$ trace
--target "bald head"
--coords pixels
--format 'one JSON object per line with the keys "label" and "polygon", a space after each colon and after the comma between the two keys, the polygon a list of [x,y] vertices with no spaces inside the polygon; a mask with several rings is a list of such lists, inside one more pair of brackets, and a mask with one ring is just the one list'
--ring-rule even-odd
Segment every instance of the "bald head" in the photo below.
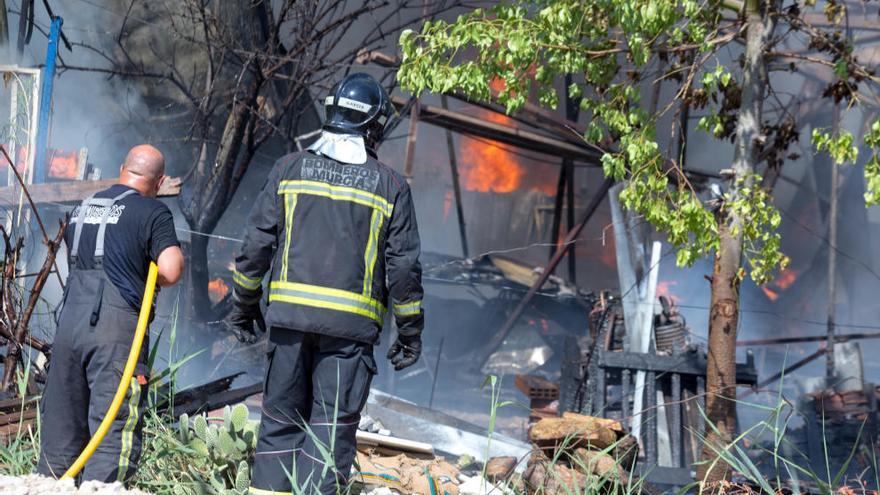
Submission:
{"label": "bald head", "polygon": [[137,189],[143,196],[155,197],[164,178],[165,160],[161,152],[156,148],[147,144],[142,144],[132,148],[127,155],[125,161],[121,167],[120,172],[119,183]]}

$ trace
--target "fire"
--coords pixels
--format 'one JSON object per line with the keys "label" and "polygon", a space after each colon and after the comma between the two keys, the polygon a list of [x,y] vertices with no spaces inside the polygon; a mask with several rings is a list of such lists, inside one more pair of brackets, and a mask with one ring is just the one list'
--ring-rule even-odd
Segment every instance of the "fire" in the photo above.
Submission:
{"label": "fire", "polygon": [[[518,189],[523,175],[523,170],[516,158],[511,152],[492,142],[486,142],[469,139],[461,140],[461,153],[463,164],[463,168],[461,172],[464,188],[470,191],[508,193]],[[498,117],[507,118],[491,112],[483,112],[483,116],[493,121]]]}
{"label": "fire", "polygon": [[766,297],[770,300],[775,302],[779,297],[779,293],[774,291],[769,288],[765,286],[762,286],[761,288]]}
{"label": "fire", "polygon": [[60,150],[50,150],[48,176],[53,178],[70,179],[74,179],[78,176],[79,162],[79,157],[78,152],[74,151],[69,152]]}
{"label": "fire", "polygon": [[[508,147],[492,141],[465,137],[460,140],[459,152],[462,162],[460,170],[463,188],[470,191],[508,193],[524,188],[523,182],[527,182],[525,188],[542,192],[548,195],[556,195],[556,178],[551,174],[542,174],[533,181],[526,180],[525,167],[520,158]],[[478,110],[479,117],[493,122],[512,126],[511,119],[502,114],[486,110]]]}
{"label": "fire", "polygon": [[788,289],[797,279],[799,272],[791,268],[787,268],[782,270],[779,275],[772,283],[776,286],[783,290]]}
{"label": "fire", "polygon": [[505,81],[498,77],[493,77],[489,84],[492,91],[495,95],[502,92],[506,87]]}
{"label": "fire", "polygon": [[208,285],[209,297],[210,301],[215,304],[223,300],[229,294],[229,287],[222,278],[216,278],[209,281]]}
{"label": "fire", "polygon": [[447,190],[444,197],[443,210],[443,222],[446,223],[448,219],[449,213],[452,205],[453,199],[453,190]]}
{"label": "fire", "polygon": [[780,293],[786,290],[795,283],[800,272],[791,268],[786,268],[780,272],[776,279],[761,287],[762,291],[769,300],[775,301],[780,297]]}
{"label": "fire", "polygon": [[682,300],[671,292],[671,288],[678,285],[678,281],[672,280],[666,280],[662,281],[659,281],[656,290],[657,297],[664,296],[674,303],[677,304]]}
{"label": "fire", "polygon": [[[547,170],[534,164],[528,166],[536,169],[532,181],[526,174],[526,167],[521,158],[509,146],[485,139],[464,137],[459,142],[459,153],[462,162],[460,170],[463,187],[468,191],[508,193],[524,188],[539,191],[552,196],[556,193],[556,179],[554,175],[558,174],[558,168],[554,167],[555,174],[545,173]],[[516,127],[512,119],[503,114],[483,109],[475,109],[476,117],[510,127]],[[493,92],[497,94],[505,90],[504,80],[494,77],[489,84]]]}
{"label": "fire", "polygon": [[[69,151],[49,149],[47,157],[48,172],[48,177],[60,179],[73,179],[77,178],[79,167],[79,155],[78,151]],[[28,149],[24,147],[18,149],[16,156],[16,169],[23,174],[27,167],[28,155]],[[7,166],[4,160],[0,165],[0,169]]]}

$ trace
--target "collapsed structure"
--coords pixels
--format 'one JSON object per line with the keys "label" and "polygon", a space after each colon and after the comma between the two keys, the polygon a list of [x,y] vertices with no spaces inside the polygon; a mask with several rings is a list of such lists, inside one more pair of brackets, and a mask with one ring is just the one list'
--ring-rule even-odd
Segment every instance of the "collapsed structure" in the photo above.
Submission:
{"label": "collapsed structure", "polygon": [[[400,112],[411,117],[404,167],[406,176],[412,178],[419,120],[445,128],[463,258],[439,257],[425,267],[430,284],[494,286],[500,294],[488,301],[497,312],[484,317],[487,340],[479,347],[479,372],[522,369],[516,383],[532,402],[531,419],[538,421],[572,412],[616,421],[612,429],[621,435],[625,426],[641,444],[637,471],[653,483],[681,486],[691,480],[703,426],[701,403],[705,390],[706,350],[689,341],[687,325],[670,298],[657,294],[656,259],[647,241],[649,237],[631,238],[634,219],[619,211],[611,181],[601,182],[576,222],[575,167],[598,167],[598,154],[569,131],[584,132],[569,101],[566,119],[529,105],[516,118],[523,126],[514,126],[447,109],[445,96],[441,107],[426,105],[416,99],[395,98]],[[470,256],[452,131],[554,156],[562,162],[553,199],[550,233],[551,257],[545,267],[537,268],[498,255]],[[822,431],[833,431],[832,446],[850,446],[854,441],[873,446],[873,433],[878,420],[877,389],[857,373],[842,385],[812,391],[803,397],[805,451],[815,455],[822,447]],[[17,287],[30,273],[18,266],[22,245],[4,232],[6,246],[3,284],[4,308],[14,308],[0,328],[0,337],[7,346],[2,388],[10,390],[15,369],[32,369],[21,349],[27,346],[43,357],[33,362],[35,372],[26,387],[28,398],[38,394],[41,368],[52,353],[50,344],[25,332],[43,283],[52,274],[58,242],[43,234],[50,247],[27,300],[15,300]],[[431,444],[440,452],[456,455],[480,455],[485,430],[387,394],[374,393],[368,407],[395,433]],[[581,230],[610,196],[616,243],[620,292],[588,292],[576,286],[574,244]],[[11,182],[0,194],[10,204],[36,212],[39,205],[76,202],[107,185],[90,171],[85,153],[77,153],[76,167],[50,165],[49,170],[74,181],[37,184]],[[544,345],[519,345],[515,328],[541,305],[550,306],[555,313],[580,313],[580,320],[559,318],[569,335],[545,347],[562,357],[557,370],[535,376],[528,373],[550,362]],[[174,396],[175,412],[192,414],[236,403],[259,393],[259,386],[233,387],[235,376],[224,376]],[[0,427],[16,426],[35,417],[34,400],[17,398],[0,402]],[[759,382],[754,358],[750,353],[737,372],[739,385],[764,387],[780,377],[772,376]],[[529,445],[509,437],[492,438],[499,452],[515,458],[529,451]],[[378,53],[363,53],[362,60],[394,66],[394,59]],[[828,353],[822,349],[787,368],[789,372]],[[534,487],[543,487],[549,477],[536,475],[536,464],[530,464]],[[554,274],[565,260],[569,262],[567,280]],[[26,73],[14,67],[5,71],[18,79]],[[499,107],[481,104],[482,109],[500,115]],[[848,447],[833,455],[845,460]],[[442,343],[436,353],[438,365],[443,357]],[[72,152],[57,155],[70,162]],[[436,384],[439,367],[431,378]],[[567,234],[560,240],[563,223]],[[849,358],[858,353],[850,348]]]}

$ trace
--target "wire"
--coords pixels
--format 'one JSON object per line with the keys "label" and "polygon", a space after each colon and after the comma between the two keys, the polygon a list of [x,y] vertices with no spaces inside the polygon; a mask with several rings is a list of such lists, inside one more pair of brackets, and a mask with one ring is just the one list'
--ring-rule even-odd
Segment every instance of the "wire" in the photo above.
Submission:
{"label": "wire", "polygon": [[175,227],[175,231],[181,232],[222,240],[230,241],[238,243],[243,243],[243,240],[235,238],[219,235],[202,232],[190,230],[185,228]]}
{"label": "wire", "polygon": [[868,265],[864,262],[845,252],[836,246],[832,246],[829,240],[822,235],[816,232],[808,226],[801,222],[787,211],[779,206],[776,207],[787,217],[798,226],[806,232],[822,240],[829,248],[834,249],[834,251],[850,261],[860,266],[866,270],[879,280],[880,280],[880,275]]}
{"label": "wire", "polygon": [[[740,309],[740,313],[748,313],[765,315],[800,323],[825,327],[828,322],[801,318],[790,316],[792,315],[766,310],[754,310]],[[859,323],[841,323],[835,322],[835,326],[857,329],[865,329],[880,330],[880,326],[876,325],[863,324]],[[705,306],[681,304],[676,304],[676,307],[681,308],[709,311],[711,308]]]}

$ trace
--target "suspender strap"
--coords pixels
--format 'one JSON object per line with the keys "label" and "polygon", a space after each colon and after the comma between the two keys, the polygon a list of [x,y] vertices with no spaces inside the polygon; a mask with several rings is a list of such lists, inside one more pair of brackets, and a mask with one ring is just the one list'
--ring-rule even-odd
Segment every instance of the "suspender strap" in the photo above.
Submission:
{"label": "suspender strap", "polygon": [[78,217],[77,217],[72,249],[70,254],[72,261],[76,261],[78,256],[79,246],[83,227],[85,223],[85,219],[91,206],[103,207],[112,205],[112,199],[108,198],[95,198],[91,195],[81,203]]}
{"label": "suspender strap", "polygon": [[104,208],[101,218],[98,232],[96,240],[96,246],[94,256],[96,264],[100,264],[102,260],[104,252],[104,243],[106,224],[113,207],[118,201],[137,192],[134,190],[128,190],[123,193],[113,198],[96,198],[92,195],[81,203],[79,214],[76,221],[76,225],[74,234],[73,245],[70,255],[72,264],[75,265],[78,257],[79,247],[83,227],[90,208],[95,207],[100,208]]}
{"label": "suspender strap", "polygon": [[112,199],[111,205],[104,210],[96,239],[95,250],[94,256],[96,263],[100,263],[104,254],[104,245],[105,233],[107,221],[112,210],[112,206],[120,200],[136,192],[136,191],[130,189]]}

